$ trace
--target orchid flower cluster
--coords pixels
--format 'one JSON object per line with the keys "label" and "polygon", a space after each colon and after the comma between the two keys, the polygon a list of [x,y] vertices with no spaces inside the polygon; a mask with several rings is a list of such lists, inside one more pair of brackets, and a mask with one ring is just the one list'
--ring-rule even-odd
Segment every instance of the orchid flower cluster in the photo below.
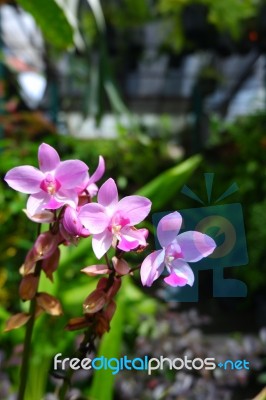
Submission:
{"label": "orchid flower cluster", "polygon": [[[150,286],[162,273],[165,268],[170,273],[163,281],[172,286],[193,285],[194,275],[188,263],[198,261],[212,253],[216,246],[212,238],[199,232],[193,231],[178,234],[182,224],[182,216],[177,212],[171,213],[162,218],[158,226],[157,235],[162,248],[149,254],[137,268],[131,268],[123,257],[129,252],[142,252],[147,246],[148,229],[135,227],[147,217],[151,209],[151,201],[146,197],[135,195],[125,197],[119,200],[116,182],[110,177],[99,189],[96,184],[103,176],[105,169],[104,159],[100,156],[97,170],[90,177],[87,164],[79,160],[61,161],[57,151],[47,143],[40,144],[38,153],[39,169],[32,166],[17,166],[6,173],[5,180],[11,188],[29,195],[25,212],[29,219],[40,224],[44,223],[49,224],[49,230],[42,232],[39,228],[39,234],[33,246],[29,251],[21,268],[22,278],[19,290],[21,299],[35,302],[34,315],[29,313],[21,313],[11,317],[7,324],[7,331],[26,324],[29,320],[44,311],[52,315],[61,315],[62,309],[59,300],[47,293],[37,291],[41,270],[51,281],[58,266],[60,257],[60,245],[78,244],[80,238],[92,237],[92,249],[98,260],[105,258],[103,263],[85,267],[81,271],[89,276],[101,275],[96,288],[85,300],[83,306],[84,315],[70,320],[66,328],[73,330],[93,327],[95,337],[100,336],[110,329],[110,322],[114,314],[116,306],[114,298],[121,286],[121,278],[125,275],[132,274],[134,269],[140,269],[142,285]],[[110,260],[108,253],[111,248],[115,249]],[[91,201],[97,194],[97,202]]]}

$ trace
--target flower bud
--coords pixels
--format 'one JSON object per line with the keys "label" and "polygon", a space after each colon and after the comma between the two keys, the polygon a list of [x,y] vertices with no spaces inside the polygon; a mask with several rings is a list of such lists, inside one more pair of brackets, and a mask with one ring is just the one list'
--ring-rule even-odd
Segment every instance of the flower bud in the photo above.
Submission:
{"label": "flower bud", "polygon": [[46,275],[48,279],[50,279],[53,283],[53,272],[55,272],[58,266],[60,257],[60,251],[58,247],[53,254],[47,258],[42,261],[42,268]]}
{"label": "flower bud", "polygon": [[5,332],[15,329],[19,328],[27,323],[31,316],[29,314],[25,313],[19,313],[12,316],[7,320],[6,325],[4,331]]}
{"label": "flower bud", "polygon": [[26,300],[31,300],[35,295],[37,290],[39,278],[33,275],[35,274],[31,273],[29,274],[28,274],[23,277],[19,287],[19,294],[21,299],[25,301]]}
{"label": "flower bud", "polygon": [[58,238],[49,231],[40,234],[35,242],[34,247],[33,247],[36,254],[37,260],[45,259],[46,258],[52,255],[53,253],[56,249],[58,245]]}
{"label": "flower bud", "polygon": [[108,298],[112,298],[116,295],[119,290],[121,286],[121,278],[114,278],[114,281],[112,285],[109,290],[108,289],[107,296]]}
{"label": "flower bud", "polygon": [[106,302],[106,293],[102,290],[97,289],[91,293],[85,300],[83,304],[83,312],[86,314],[96,313],[97,312],[103,308]]}
{"label": "flower bud", "polygon": [[107,274],[111,272],[106,265],[93,265],[86,267],[81,270],[82,273],[83,271],[86,275],[91,276],[95,276],[101,274]]}
{"label": "flower bud", "polygon": [[35,252],[33,248],[31,249],[30,249],[26,256],[25,261],[22,267],[22,274],[25,275],[33,271],[34,271],[35,266],[36,262],[37,261]]}
{"label": "flower bud", "polygon": [[125,275],[129,273],[130,272],[130,268],[128,264],[125,260],[121,259],[116,258],[118,257],[113,257],[112,260],[114,267],[114,268],[119,275]]}
{"label": "flower bud", "polygon": [[89,325],[87,319],[84,317],[78,317],[70,319],[65,329],[70,331],[75,330],[83,329],[87,327]]}
{"label": "flower bud", "polygon": [[104,277],[103,277],[98,281],[97,288],[97,289],[104,290],[106,289],[108,282],[108,278]]}
{"label": "flower bud", "polygon": [[55,297],[47,293],[43,292],[37,294],[37,304],[49,314],[55,316],[62,315],[63,313],[61,305],[58,299]]}
{"label": "flower bud", "polygon": [[99,313],[97,314],[96,315],[96,320],[97,322],[95,326],[95,331],[97,336],[101,337],[104,333],[109,331],[110,329],[110,325],[108,320],[105,314],[106,313]]}
{"label": "flower bud", "polygon": [[105,314],[107,319],[108,319],[109,323],[111,321],[116,310],[116,302],[115,304],[114,300],[111,300],[105,310]]}

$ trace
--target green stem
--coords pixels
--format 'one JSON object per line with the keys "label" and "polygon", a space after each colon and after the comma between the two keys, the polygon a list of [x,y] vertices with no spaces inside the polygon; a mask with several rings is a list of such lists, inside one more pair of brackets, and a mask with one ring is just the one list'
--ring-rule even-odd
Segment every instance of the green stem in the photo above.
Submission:
{"label": "green stem", "polygon": [[[29,314],[32,315],[26,325],[26,332],[24,340],[23,352],[21,368],[20,373],[20,380],[17,400],[24,400],[25,393],[27,382],[29,370],[29,365],[31,350],[31,342],[35,319],[36,306],[37,304],[36,299],[36,295],[30,302]],[[34,275],[39,277],[41,272],[42,261],[38,261],[35,268]],[[39,235],[41,231],[41,225],[38,225],[38,230],[37,235]],[[38,287],[36,291],[37,293]]]}
{"label": "green stem", "polygon": [[26,328],[26,332],[24,342],[24,344],[22,362],[20,374],[20,384],[18,392],[18,396],[17,400],[23,400],[24,398],[26,387],[29,368],[30,351],[32,334],[33,330],[35,317],[36,304],[36,300],[35,298],[31,301],[29,313],[31,314],[31,317],[28,322]]}
{"label": "green stem", "polygon": [[107,253],[105,253],[104,256],[106,263],[108,267],[108,268],[112,270],[113,269],[113,265],[112,264],[109,260]]}

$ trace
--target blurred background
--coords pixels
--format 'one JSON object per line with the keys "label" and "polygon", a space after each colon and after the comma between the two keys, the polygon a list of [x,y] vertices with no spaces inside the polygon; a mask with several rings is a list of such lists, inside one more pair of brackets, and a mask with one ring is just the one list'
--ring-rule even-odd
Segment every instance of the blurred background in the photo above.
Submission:
{"label": "blurred background", "polygon": [[[152,213],[200,207],[197,202],[180,192],[185,183],[207,204],[204,172],[215,173],[212,203],[236,181],[239,189],[223,203],[242,203],[249,259],[246,265],[223,270],[225,278],[241,280],[247,284],[248,294],[245,298],[213,296],[213,270],[199,272],[199,302],[166,301],[164,282],[158,282],[149,290],[142,288],[138,276],[125,281],[111,329],[99,345],[98,355],[138,357],[215,357],[219,359],[247,359],[251,365],[251,370],[227,371],[156,371],[150,377],[143,371],[124,371],[115,376],[108,371],[96,371],[93,377],[88,371],[75,372],[69,400],[87,399],[106,400],[117,399],[230,400],[265,399],[265,394],[258,395],[266,384],[266,88],[266,2],[261,0],[28,0],[9,1],[1,0],[0,5],[0,186],[0,322],[1,332],[9,315],[27,308],[18,298],[19,269],[35,237],[36,227],[22,212],[27,197],[9,189],[2,179],[9,168],[24,164],[37,165],[37,148],[43,141],[54,146],[63,158],[81,158],[94,172],[100,153],[106,160],[106,179],[111,176],[117,181],[121,196],[137,193],[149,196],[153,203]],[[82,302],[95,286],[95,280],[80,275],[80,269],[95,262],[85,240],[76,248],[64,248],[57,278],[52,286],[45,278],[40,287],[58,296],[62,302],[65,314],[58,319],[42,318],[37,322],[33,345],[34,349],[27,400],[55,400],[61,380],[52,375],[51,358],[60,351],[67,358],[74,352],[80,337],[71,332],[62,333],[69,318],[82,314]],[[15,400],[24,328],[0,336],[0,399]],[[132,256],[132,264],[143,258],[142,254]],[[154,237],[150,234],[150,248],[154,248]]]}

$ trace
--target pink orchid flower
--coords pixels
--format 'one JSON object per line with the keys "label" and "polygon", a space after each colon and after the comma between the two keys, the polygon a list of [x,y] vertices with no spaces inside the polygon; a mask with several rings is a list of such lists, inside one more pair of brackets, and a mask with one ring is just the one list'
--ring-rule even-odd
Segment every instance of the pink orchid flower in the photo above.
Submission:
{"label": "pink orchid flower", "polygon": [[129,251],[141,245],[146,246],[147,229],[142,229],[136,230],[133,226],[144,220],[150,211],[151,203],[149,199],[141,196],[127,196],[119,201],[118,196],[117,187],[113,179],[109,178],[100,188],[98,194],[98,203],[92,203],[84,205],[80,210],[79,217],[83,225],[93,235],[92,246],[96,257],[100,259],[108,250],[111,246],[114,239],[118,241],[118,247],[125,251]]}
{"label": "pink orchid flower", "polygon": [[192,286],[194,282],[194,274],[188,262],[196,262],[213,253],[216,247],[215,241],[209,236],[196,231],[188,231],[178,235],[182,224],[182,217],[179,212],[174,212],[167,215],[160,220],[157,229],[157,236],[162,249],[155,251],[146,257],[143,262],[140,269],[142,284],[145,286],[151,286],[154,281],[161,275],[165,267],[170,274],[163,280],[168,284],[174,287],[188,285]]}
{"label": "pink orchid flower", "polygon": [[98,165],[95,171],[91,176],[90,176],[88,172],[82,184],[78,187],[78,193],[82,195],[82,192],[86,191],[90,196],[91,198],[95,196],[96,195],[98,191],[98,187],[95,183],[101,179],[105,171],[105,164],[104,160],[102,156],[99,156],[99,160]]}
{"label": "pink orchid flower", "polygon": [[30,215],[38,214],[42,209],[57,209],[63,205],[67,204],[75,208],[78,202],[78,196],[76,189],[84,180],[86,176],[88,168],[86,164],[78,160],[69,160],[61,162],[58,153],[54,148],[44,143],[39,146],[38,156],[40,169],[28,165],[16,167],[7,172],[5,179],[9,186],[20,192],[30,194],[27,204],[27,210]]}

